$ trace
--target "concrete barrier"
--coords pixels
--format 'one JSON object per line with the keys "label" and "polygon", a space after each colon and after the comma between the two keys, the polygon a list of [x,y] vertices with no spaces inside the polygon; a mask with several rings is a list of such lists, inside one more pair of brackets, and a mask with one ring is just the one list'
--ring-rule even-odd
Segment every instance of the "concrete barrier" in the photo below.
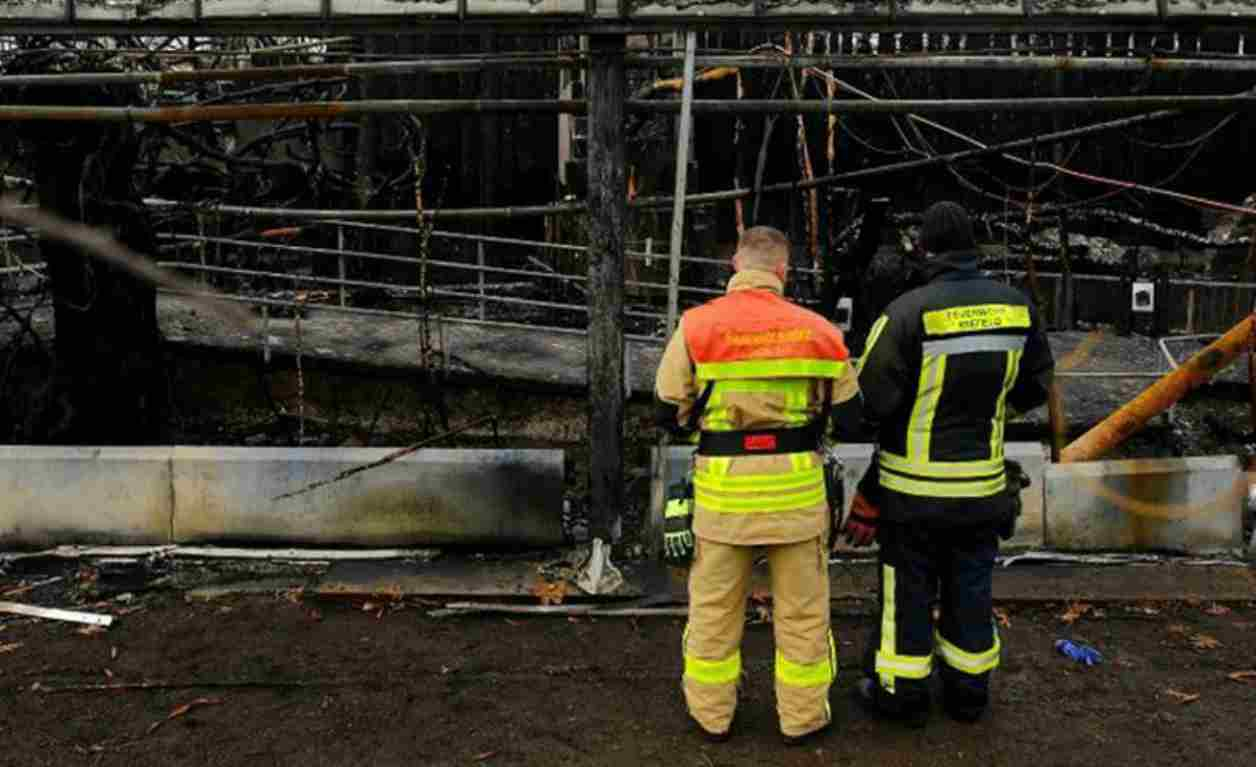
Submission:
{"label": "concrete barrier", "polygon": [[1046,542],[1049,547],[1064,550],[1158,550],[1198,554],[1237,551],[1243,547],[1243,508],[1247,490],[1246,476],[1234,456],[1222,456],[1089,462],[1048,466],[1046,474]]}
{"label": "concrete barrier", "polygon": [[0,547],[27,547],[76,543],[139,544],[234,542],[258,544],[395,546],[459,544],[559,545],[562,541],[561,517],[564,487],[564,453],[556,450],[424,450],[326,486],[280,501],[276,497],[389,455],[389,449],[189,448],[185,447],[131,448],[0,447]]}
{"label": "concrete barrier", "polygon": [[391,450],[370,448],[175,448],[172,465],[175,506],[173,537],[176,544],[221,541],[323,545],[334,544],[380,546],[503,543],[543,546],[562,543],[561,517],[564,485],[563,453],[551,450],[425,450],[312,491],[281,500],[276,497],[386,456]]}
{"label": "concrete barrier", "polygon": [[[1048,452],[1039,442],[1014,442],[1006,444],[1006,456],[1021,463],[1033,482],[1032,486],[1022,493],[1023,510],[1015,538],[1002,543],[1002,550],[1020,550],[1041,548],[1044,544],[1044,492],[1044,471],[1048,461]],[[869,443],[850,443],[836,446],[836,451],[843,463],[844,486],[844,509],[848,509],[858,483],[867,469],[872,457],[873,445]],[[678,477],[689,470],[690,457],[696,448],[692,446],[673,446],[668,448],[668,477]],[[661,520],[664,494],[656,472],[652,492],[652,515]],[[849,552],[866,552],[871,549],[854,549],[842,543],[838,551]],[[651,460],[658,462],[658,452],[656,447]]]}
{"label": "concrete barrier", "polygon": [[0,545],[8,547],[44,547],[63,543],[156,544],[170,542],[172,520],[172,492],[169,469],[171,449],[166,447],[140,448],[117,448],[2,446],[0,450]]}

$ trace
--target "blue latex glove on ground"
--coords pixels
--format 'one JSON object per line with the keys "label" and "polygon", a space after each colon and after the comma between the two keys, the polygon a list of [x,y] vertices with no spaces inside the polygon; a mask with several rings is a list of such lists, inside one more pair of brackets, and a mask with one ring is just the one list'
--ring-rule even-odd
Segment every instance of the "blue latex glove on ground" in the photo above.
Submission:
{"label": "blue latex glove on ground", "polygon": [[1076,662],[1089,666],[1101,664],[1103,660],[1101,653],[1094,648],[1087,645],[1069,640],[1062,639],[1056,641],[1055,646],[1060,653]]}

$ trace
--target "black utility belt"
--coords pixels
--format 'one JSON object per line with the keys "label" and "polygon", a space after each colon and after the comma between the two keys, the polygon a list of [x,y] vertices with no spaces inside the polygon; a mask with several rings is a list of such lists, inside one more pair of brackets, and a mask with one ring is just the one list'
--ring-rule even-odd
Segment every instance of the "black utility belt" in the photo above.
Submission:
{"label": "black utility belt", "polygon": [[702,456],[721,457],[727,456],[770,455],[815,451],[819,449],[819,435],[814,427],[784,429],[753,431],[708,432],[701,432],[697,453]]}

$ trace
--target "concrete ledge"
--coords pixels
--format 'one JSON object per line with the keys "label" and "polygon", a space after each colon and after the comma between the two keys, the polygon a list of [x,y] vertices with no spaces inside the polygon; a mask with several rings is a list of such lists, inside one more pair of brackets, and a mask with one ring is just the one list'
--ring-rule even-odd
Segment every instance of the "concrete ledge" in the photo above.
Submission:
{"label": "concrete ledge", "polygon": [[1200,554],[1239,550],[1243,545],[1243,509],[1247,491],[1247,478],[1234,456],[1109,461],[1050,465],[1046,471],[1046,545],[1060,550],[1158,550]]}
{"label": "concrete ledge", "polygon": [[[1001,543],[1003,551],[1041,548],[1044,544],[1044,471],[1049,459],[1045,447],[1035,442],[1011,442],[1005,448],[1007,458],[1021,462],[1032,481],[1031,487],[1022,493],[1023,510],[1016,535],[1012,540]],[[873,452],[873,445],[869,443],[850,443],[836,446],[836,452],[843,462],[844,486],[844,509],[848,509],[858,483],[867,469]],[[669,478],[677,477],[688,471],[690,458],[696,448],[692,446],[671,446],[667,452],[667,474]],[[652,491],[652,515],[661,521],[664,493],[658,471],[655,469]],[[842,543],[838,551],[875,551],[876,547],[855,550]],[[652,461],[657,468],[658,448],[652,452]]]}
{"label": "concrete ledge", "polygon": [[43,547],[67,542],[148,545],[170,541],[173,503],[169,469],[172,448],[107,448],[0,446],[0,546]]}
{"label": "concrete ledge", "polygon": [[97,448],[0,446],[0,547],[45,547],[62,544],[146,545],[223,542],[319,546],[397,546],[459,544],[557,545],[562,542],[564,454],[557,450],[426,450],[283,501],[276,497],[389,455],[390,449],[188,448]]}
{"label": "concrete ledge", "polygon": [[508,543],[542,546],[562,543],[561,519],[564,478],[563,453],[551,450],[422,450],[396,461],[290,498],[274,500],[279,496],[381,458],[393,451],[380,448],[175,448],[172,464],[175,501],[173,540],[176,544],[230,541],[258,544],[394,546],[487,543]]}

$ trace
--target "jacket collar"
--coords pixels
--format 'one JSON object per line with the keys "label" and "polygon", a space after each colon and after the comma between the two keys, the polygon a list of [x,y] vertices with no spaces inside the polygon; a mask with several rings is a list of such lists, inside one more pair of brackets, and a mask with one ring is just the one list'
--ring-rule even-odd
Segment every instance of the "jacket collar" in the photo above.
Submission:
{"label": "jacket collar", "polygon": [[759,270],[747,269],[735,273],[729,281],[727,287],[727,292],[732,293],[736,291],[762,289],[770,290],[778,295],[783,294],[783,282],[773,273]]}
{"label": "jacket collar", "polygon": [[976,250],[951,251],[938,255],[929,255],[922,269],[927,282],[966,279],[981,276],[978,268],[979,258]]}

